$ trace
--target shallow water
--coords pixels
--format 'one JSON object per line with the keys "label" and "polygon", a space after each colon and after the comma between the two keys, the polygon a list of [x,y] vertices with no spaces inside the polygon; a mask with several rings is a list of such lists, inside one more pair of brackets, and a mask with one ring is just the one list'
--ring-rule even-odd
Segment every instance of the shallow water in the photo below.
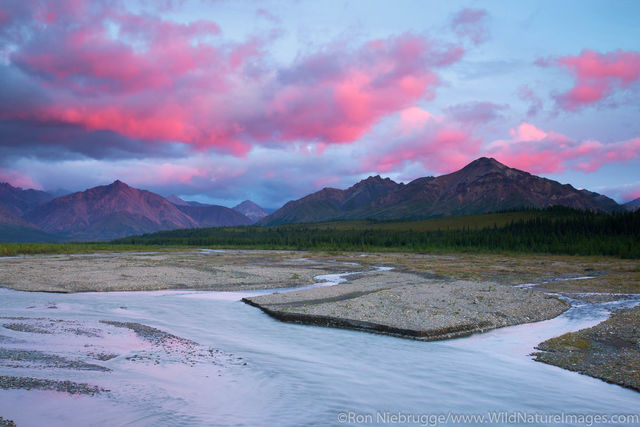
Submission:
{"label": "shallow water", "polygon": [[[347,421],[375,421],[377,412],[408,414],[444,414],[448,412],[482,414],[492,411],[525,411],[529,413],[589,413],[610,414],[639,412],[640,394],[592,378],[533,361],[529,355],[535,345],[551,337],[594,325],[605,319],[613,307],[638,304],[638,297],[615,303],[584,304],[572,299],[573,308],[553,320],[500,329],[492,332],[449,341],[421,342],[351,331],[281,323],[239,301],[240,297],[260,291],[234,293],[177,291],[59,294],[29,293],[0,289],[0,316],[61,319],[77,322],[81,329],[102,328],[102,338],[73,334],[51,335],[20,332],[0,327],[0,335],[23,343],[3,343],[4,347],[36,348],[86,360],[87,351],[111,351],[119,356],[97,364],[110,368],[110,372],[80,371],[31,367],[11,368],[0,365],[0,375],[29,376],[91,383],[109,389],[109,393],[93,396],[75,396],[48,391],[0,390],[0,415],[16,421],[18,425],[237,425],[340,425],[339,413],[348,413]],[[99,324],[100,319],[146,324],[201,344],[197,349],[155,348],[128,330]],[[149,359],[129,360],[133,355],[148,354]],[[210,358],[208,350],[220,351]]]}

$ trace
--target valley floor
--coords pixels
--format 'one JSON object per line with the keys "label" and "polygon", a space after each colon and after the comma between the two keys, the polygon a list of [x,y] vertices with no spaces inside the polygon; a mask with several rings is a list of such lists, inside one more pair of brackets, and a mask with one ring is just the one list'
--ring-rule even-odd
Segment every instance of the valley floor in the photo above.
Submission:
{"label": "valley floor", "polygon": [[[423,340],[446,339],[505,326],[551,319],[570,307],[560,296],[585,300],[614,298],[640,293],[640,270],[637,262],[610,258],[554,256],[517,256],[458,254],[452,255],[375,253],[317,253],[281,251],[209,250],[196,251],[78,255],[43,255],[0,259],[0,286],[17,290],[45,292],[138,291],[172,289],[231,291],[302,287],[318,281],[317,276],[340,273],[345,282],[337,285],[289,292],[247,297],[244,301],[283,321],[353,329]],[[637,321],[629,324],[634,327],[623,327],[629,315],[637,320],[637,311],[618,315],[591,331],[574,333],[577,338],[562,337],[541,344],[538,360],[581,372],[620,384],[637,388],[637,383],[629,385],[627,371],[640,372]],[[597,343],[598,328],[605,328],[609,343],[624,343],[624,359],[601,355],[612,348]],[[576,349],[575,340],[588,343]]]}

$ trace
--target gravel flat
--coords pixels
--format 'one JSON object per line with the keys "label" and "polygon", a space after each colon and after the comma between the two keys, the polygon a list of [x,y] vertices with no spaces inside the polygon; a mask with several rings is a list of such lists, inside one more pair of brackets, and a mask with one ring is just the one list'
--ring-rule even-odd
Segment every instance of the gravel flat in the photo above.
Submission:
{"label": "gravel flat", "polygon": [[567,303],[536,291],[495,283],[428,279],[420,275],[394,270],[375,272],[337,286],[311,289],[302,291],[245,298],[245,303],[258,307],[271,316],[283,321],[360,330],[422,340],[436,340],[452,338],[506,326],[543,320],[555,317],[568,309]]}
{"label": "gravel flat", "polygon": [[182,252],[102,254],[84,255],[42,255],[0,259],[0,286],[16,290],[65,293],[95,291],[139,291],[173,289],[192,289],[226,291],[276,288],[301,286],[314,283],[314,276],[347,271],[356,271],[358,267],[320,258],[312,260],[299,260],[305,253],[280,251],[246,251],[231,250],[219,252],[188,251]]}

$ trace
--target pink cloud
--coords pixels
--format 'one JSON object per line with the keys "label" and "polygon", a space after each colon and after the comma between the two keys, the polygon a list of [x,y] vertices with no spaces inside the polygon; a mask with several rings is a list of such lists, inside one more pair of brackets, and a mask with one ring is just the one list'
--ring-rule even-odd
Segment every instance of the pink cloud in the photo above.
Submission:
{"label": "pink cloud", "polygon": [[30,41],[20,44],[10,57],[12,65],[28,75],[43,94],[40,101],[2,112],[0,119],[75,126],[88,131],[109,131],[148,143],[179,142],[198,150],[217,150],[244,157],[255,144],[267,145],[295,141],[307,141],[324,144],[353,142],[364,135],[383,118],[410,107],[420,100],[433,98],[440,81],[435,70],[456,63],[464,52],[462,48],[433,41],[417,35],[407,34],[367,42],[360,46],[331,45],[299,57],[291,65],[272,72],[262,64],[269,60],[267,50],[270,37],[255,37],[239,44],[221,40],[219,26],[212,21],[202,20],[185,23],[167,20],[148,14],[136,14],[103,6],[100,1],[87,8],[87,2],[66,0],[56,4],[35,6],[34,16],[72,10],[73,22],[62,13],[48,25],[34,25],[32,20],[25,20],[24,27],[34,33]]}
{"label": "pink cloud", "polygon": [[593,104],[612,96],[614,92],[625,89],[640,79],[640,53],[636,52],[619,50],[603,54],[590,50],[585,50],[575,57],[570,55],[552,60],[539,61],[537,65],[546,65],[553,64],[568,70],[575,78],[574,86],[569,91],[559,95],[556,100],[561,108],[571,111]]}
{"label": "pink cloud", "polygon": [[422,129],[428,121],[434,119],[434,116],[429,112],[418,107],[410,107],[400,111],[399,130],[401,134],[409,134],[416,130]]}
{"label": "pink cloud", "polygon": [[489,33],[485,23],[487,16],[486,10],[480,9],[465,8],[455,14],[451,21],[451,27],[458,36],[467,37],[475,44],[479,44],[487,40],[489,36]]}
{"label": "pink cloud", "polygon": [[[397,170],[410,164],[419,164],[426,168],[440,173],[449,172],[463,166],[476,157],[481,148],[481,140],[473,136],[471,132],[444,120],[428,120],[419,128],[412,128],[411,134],[398,138],[382,138],[385,142],[378,144],[368,151],[361,161],[362,171],[385,173]],[[400,116],[400,124],[404,118]]]}
{"label": "pink cloud", "polygon": [[175,162],[149,163],[144,161],[144,167],[132,167],[136,162],[126,162],[122,165],[110,166],[106,168],[109,175],[122,179],[130,185],[143,186],[185,186],[196,185],[200,182],[212,183],[221,178],[229,180],[242,175],[247,172],[246,168],[241,166],[231,167],[221,164],[213,165],[200,155],[192,158],[179,160]]}
{"label": "pink cloud", "polygon": [[640,198],[640,188],[638,188],[628,191],[625,192],[622,197],[624,201],[631,201]]}
{"label": "pink cloud", "polygon": [[186,165],[179,165],[167,163],[163,163],[154,168],[158,171],[154,174],[154,181],[158,179],[160,184],[175,183],[189,183],[195,177],[207,177],[208,170],[204,168],[196,168]]}
{"label": "pink cloud", "polygon": [[[44,30],[41,36],[11,56],[12,62],[28,73],[42,78],[51,86],[70,90],[80,95],[131,94],[147,90],[170,88],[181,79],[187,79],[196,71],[205,72],[219,57],[218,51],[208,44],[193,44],[200,37],[220,34],[219,28],[214,22],[198,21],[187,24],[175,23],[138,15],[112,13],[112,17],[101,17],[101,25],[88,25],[69,29],[67,25]],[[111,38],[107,24],[116,22],[119,27],[119,38]],[[126,38],[145,47],[143,51],[121,40]]]}
{"label": "pink cloud", "polygon": [[595,140],[575,141],[562,134],[551,131],[544,131],[528,123],[523,123],[510,131],[512,139],[494,141],[485,148],[486,153],[509,166],[535,173],[560,173],[568,169],[578,170],[588,173],[595,172],[606,164],[613,163],[625,162],[640,158],[640,138],[635,138],[628,140],[605,144]]}
{"label": "pink cloud", "polygon": [[547,137],[547,133],[538,128],[531,124],[524,122],[515,129],[511,129],[510,133],[516,142],[525,141],[539,141]]}
{"label": "pink cloud", "polygon": [[0,169],[0,182],[5,182],[15,187],[27,188],[36,189],[42,189],[42,187],[36,183],[28,176],[23,173],[11,170]]}
{"label": "pink cloud", "polygon": [[439,80],[433,69],[449,65],[457,61],[463,53],[459,47],[442,46],[415,35],[406,34],[401,36],[370,42],[352,52],[324,52],[306,57],[282,74],[279,88],[267,109],[267,119],[276,126],[280,140],[316,140],[334,143],[354,141],[366,133],[382,118],[410,106],[419,99],[432,99]]}

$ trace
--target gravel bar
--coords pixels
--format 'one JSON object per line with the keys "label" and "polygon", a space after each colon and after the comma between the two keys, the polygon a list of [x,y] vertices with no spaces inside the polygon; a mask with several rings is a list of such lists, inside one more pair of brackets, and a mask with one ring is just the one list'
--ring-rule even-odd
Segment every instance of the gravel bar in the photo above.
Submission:
{"label": "gravel bar", "polygon": [[597,378],[635,390],[640,392],[640,306],[614,314],[607,320],[591,328],[581,330],[550,339],[538,345],[537,349],[542,351],[534,353],[535,360]]}
{"label": "gravel bar", "polygon": [[32,366],[35,365],[42,368],[52,368],[97,371],[106,372],[111,370],[103,366],[76,360],[72,360],[56,355],[33,350],[13,350],[0,348],[0,364],[10,367]]}
{"label": "gravel bar", "polygon": [[0,427],[16,427],[16,423],[11,420],[6,419],[0,416]]}
{"label": "gravel bar", "polygon": [[70,381],[62,381],[28,377],[0,376],[0,389],[23,389],[30,390],[34,389],[45,390],[50,390],[72,394],[79,394],[94,395],[100,393],[110,391],[96,386],[84,383],[78,383]]}
{"label": "gravel bar", "polygon": [[242,299],[245,303],[259,308],[267,314],[281,321],[304,324],[351,329],[427,341],[454,338],[501,327],[550,319],[570,308],[566,302],[539,292],[496,283],[485,283],[455,280],[451,281],[428,279],[423,276],[401,271],[377,271],[340,285],[281,294],[277,293]]}
{"label": "gravel bar", "polygon": [[179,337],[156,328],[133,322],[125,322],[101,320],[100,323],[106,324],[117,327],[129,329],[135,332],[138,336],[155,345],[166,345],[172,343],[177,343],[190,346],[198,344],[193,341]]}

